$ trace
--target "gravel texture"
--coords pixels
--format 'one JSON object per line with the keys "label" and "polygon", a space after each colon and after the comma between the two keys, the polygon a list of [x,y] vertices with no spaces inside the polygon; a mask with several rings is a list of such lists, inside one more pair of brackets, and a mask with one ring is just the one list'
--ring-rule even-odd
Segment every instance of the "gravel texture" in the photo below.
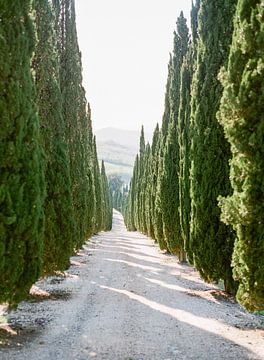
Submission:
{"label": "gravel texture", "polygon": [[90,359],[111,360],[169,360],[264,359],[264,327],[261,319],[244,311],[233,299],[228,297],[215,286],[204,283],[193,268],[186,265],[179,264],[174,257],[161,253],[153,241],[138,232],[130,233],[126,231],[121,215],[115,211],[113,230],[94,236],[72,260],[72,265],[65,275],[61,274],[41,280],[35,285],[40,289],[38,295],[35,287],[34,296],[23,302],[7,316],[8,324],[3,325],[5,317],[1,315],[2,327],[7,331],[0,331],[0,360],[86,360]]}

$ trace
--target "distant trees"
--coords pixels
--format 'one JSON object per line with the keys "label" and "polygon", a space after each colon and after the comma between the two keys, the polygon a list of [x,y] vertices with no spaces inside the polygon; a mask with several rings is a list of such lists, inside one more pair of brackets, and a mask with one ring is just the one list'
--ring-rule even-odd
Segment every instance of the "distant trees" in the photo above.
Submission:
{"label": "distant trees", "polygon": [[26,296],[31,286],[39,276],[65,270],[69,265],[69,258],[94,232],[111,229],[111,204],[104,166],[100,170],[97,158],[96,145],[92,132],[90,109],[86,102],[84,90],[82,86],[81,61],[76,32],[74,1],[70,0],[35,0],[32,6],[30,0],[21,2],[1,2],[0,42],[1,46],[0,63],[0,104],[2,123],[1,129],[0,162],[0,201],[1,205],[0,226],[0,300],[15,304]]}
{"label": "distant trees", "polygon": [[111,195],[112,207],[117,210],[121,212],[125,211],[124,210],[124,206],[126,205],[126,199],[128,191],[128,187],[127,186],[119,175],[117,175],[113,174],[109,176],[109,190]]}
{"label": "distant trees", "polygon": [[193,4],[191,15],[191,40],[182,12],[177,21],[177,31],[174,35],[174,48],[168,67],[168,76],[165,98],[165,107],[161,128],[156,127],[151,146],[143,143],[143,133],[141,134],[140,151],[136,158],[128,195],[125,214],[125,221],[129,230],[138,230],[152,237],[158,242],[161,249],[175,254],[183,261],[187,255],[187,260],[195,266],[206,281],[223,281],[227,292],[235,294],[242,305],[251,310],[259,310],[264,308],[264,243],[261,218],[263,211],[262,191],[264,182],[263,143],[263,110],[263,40],[264,13],[260,1],[250,2],[243,0],[218,1],[201,0]]}

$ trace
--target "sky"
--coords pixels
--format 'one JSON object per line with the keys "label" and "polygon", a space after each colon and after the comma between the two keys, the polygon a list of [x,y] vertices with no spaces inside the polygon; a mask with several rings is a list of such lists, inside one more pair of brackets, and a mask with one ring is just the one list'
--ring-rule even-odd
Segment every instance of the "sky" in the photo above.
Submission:
{"label": "sky", "polygon": [[164,99],[167,76],[167,67],[169,56],[173,46],[173,32],[176,27],[176,21],[182,9],[186,18],[190,18],[191,0],[75,0],[77,28],[80,49],[82,54],[83,76],[83,84],[85,88],[87,99],[91,105],[93,126],[95,130],[107,127],[115,127],[130,130],[139,130],[143,124],[147,132],[152,132],[157,122],[161,123],[164,106]]}

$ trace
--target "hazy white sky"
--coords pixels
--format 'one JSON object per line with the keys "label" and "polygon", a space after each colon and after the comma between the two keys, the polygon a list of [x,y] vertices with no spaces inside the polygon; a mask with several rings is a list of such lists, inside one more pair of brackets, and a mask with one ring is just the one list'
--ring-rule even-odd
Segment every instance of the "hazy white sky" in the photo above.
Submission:
{"label": "hazy white sky", "polygon": [[182,9],[185,17],[189,18],[191,0],[76,0],[76,12],[79,43],[82,54],[84,84],[88,100],[92,107],[93,128],[98,129],[110,126],[133,130],[138,130],[143,123],[147,131],[152,131],[157,122],[161,122],[164,105],[164,96],[169,55],[172,49],[173,33],[176,26],[176,20]]}

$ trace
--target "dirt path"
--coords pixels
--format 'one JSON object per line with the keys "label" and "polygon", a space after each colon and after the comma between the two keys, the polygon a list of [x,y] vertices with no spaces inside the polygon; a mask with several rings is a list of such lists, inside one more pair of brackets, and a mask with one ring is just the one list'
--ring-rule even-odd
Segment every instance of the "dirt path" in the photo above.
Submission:
{"label": "dirt path", "polygon": [[52,299],[39,302],[22,302],[18,309],[10,314],[9,319],[12,328],[18,331],[18,335],[5,338],[0,349],[0,360],[85,360],[89,359],[126,360],[147,360],[232,359],[236,360],[249,359],[264,359],[264,333],[261,321],[254,316],[246,313],[236,304],[222,296],[220,292],[212,286],[204,284],[193,269],[187,266],[178,264],[173,257],[160,253],[153,241],[138,233],[130,233],[126,231],[121,216],[115,211],[113,230],[94,237],[74,259],[66,280],[59,276],[39,282],[39,287],[53,294]]}

